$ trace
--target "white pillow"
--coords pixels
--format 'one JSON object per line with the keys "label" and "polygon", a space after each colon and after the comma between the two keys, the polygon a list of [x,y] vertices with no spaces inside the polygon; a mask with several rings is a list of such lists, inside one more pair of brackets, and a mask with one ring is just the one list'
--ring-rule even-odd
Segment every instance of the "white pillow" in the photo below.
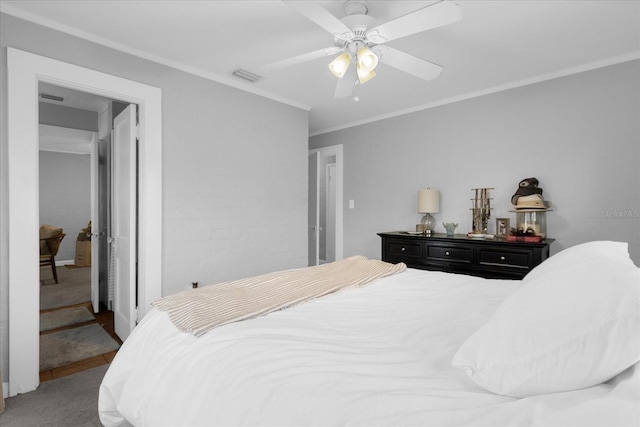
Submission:
{"label": "white pillow", "polygon": [[486,390],[502,395],[521,397],[586,388],[608,380],[640,360],[640,271],[629,258],[626,243],[614,242],[591,242],[567,249],[551,257],[533,270],[524,278],[520,287],[505,300],[486,324],[465,341],[454,357],[452,365],[465,370],[471,379]]}
{"label": "white pillow", "polygon": [[606,263],[606,266],[614,267],[620,264],[625,265],[634,265],[628,254],[628,245],[626,242],[604,241],[595,241],[577,245],[562,251],[555,255],[547,259],[526,275],[523,281],[528,281],[541,278],[546,275],[554,275],[560,273],[567,273],[571,269],[576,270],[580,270],[592,265],[594,263],[601,264]]}

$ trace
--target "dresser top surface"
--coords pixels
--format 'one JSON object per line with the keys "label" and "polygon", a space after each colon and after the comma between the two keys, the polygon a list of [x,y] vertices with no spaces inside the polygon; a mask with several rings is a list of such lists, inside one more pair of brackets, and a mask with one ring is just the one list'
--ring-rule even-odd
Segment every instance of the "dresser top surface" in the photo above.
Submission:
{"label": "dresser top surface", "polygon": [[456,234],[453,236],[447,236],[446,233],[433,233],[429,236],[421,234],[416,234],[403,231],[392,231],[388,232],[376,233],[382,237],[404,238],[411,239],[415,239],[421,241],[456,242],[471,242],[481,244],[500,244],[509,245],[544,246],[551,243],[556,239],[544,239],[540,242],[526,242],[508,241],[505,239],[494,238],[490,239],[484,238],[475,238],[469,237],[465,234]]}

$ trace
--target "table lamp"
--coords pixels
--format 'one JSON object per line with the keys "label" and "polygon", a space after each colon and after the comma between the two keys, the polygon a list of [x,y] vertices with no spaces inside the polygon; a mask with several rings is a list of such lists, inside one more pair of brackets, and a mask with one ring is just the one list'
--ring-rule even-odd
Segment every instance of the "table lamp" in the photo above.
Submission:
{"label": "table lamp", "polygon": [[418,195],[418,213],[425,214],[421,221],[425,228],[425,234],[430,235],[435,228],[435,218],[429,214],[440,212],[439,211],[440,197],[440,191],[428,188],[426,189],[419,190]]}

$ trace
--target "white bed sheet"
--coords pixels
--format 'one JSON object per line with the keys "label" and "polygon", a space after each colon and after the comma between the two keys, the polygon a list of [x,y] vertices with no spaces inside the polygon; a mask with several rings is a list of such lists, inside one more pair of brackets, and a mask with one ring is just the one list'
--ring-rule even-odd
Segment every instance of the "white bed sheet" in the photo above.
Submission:
{"label": "white bed sheet", "polygon": [[463,341],[487,320],[503,299],[519,286],[519,282],[483,279],[474,277],[409,269],[404,272],[378,281],[362,288],[345,290],[304,304],[264,316],[219,327],[198,338],[178,331],[163,312],[152,310],[135,329],[119,351],[100,386],[99,407],[101,421],[108,426],[128,425],[145,426],[446,426],[637,426],[640,422],[640,370],[636,365],[607,383],[582,390],[518,399],[496,395],[482,389],[469,380],[464,372],[450,366],[453,356]]}

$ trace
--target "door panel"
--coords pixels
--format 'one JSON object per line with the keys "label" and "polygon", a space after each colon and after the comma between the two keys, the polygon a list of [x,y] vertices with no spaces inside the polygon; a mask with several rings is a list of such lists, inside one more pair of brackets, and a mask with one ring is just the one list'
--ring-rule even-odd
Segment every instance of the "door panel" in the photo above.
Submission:
{"label": "door panel", "polygon": [[137,247],[136,230],[137,222],[136,218],[137,210],[136,172],[137,168],[136,153],[136,114],[135,105],[131,104],[114,119],[113,140],[113,213],[112,221],[114,244],[114,302],[113,306],[115,329],[116,334],[124,341],[135,326],[136,318],[136,293],[137,276],[136,271]]}

